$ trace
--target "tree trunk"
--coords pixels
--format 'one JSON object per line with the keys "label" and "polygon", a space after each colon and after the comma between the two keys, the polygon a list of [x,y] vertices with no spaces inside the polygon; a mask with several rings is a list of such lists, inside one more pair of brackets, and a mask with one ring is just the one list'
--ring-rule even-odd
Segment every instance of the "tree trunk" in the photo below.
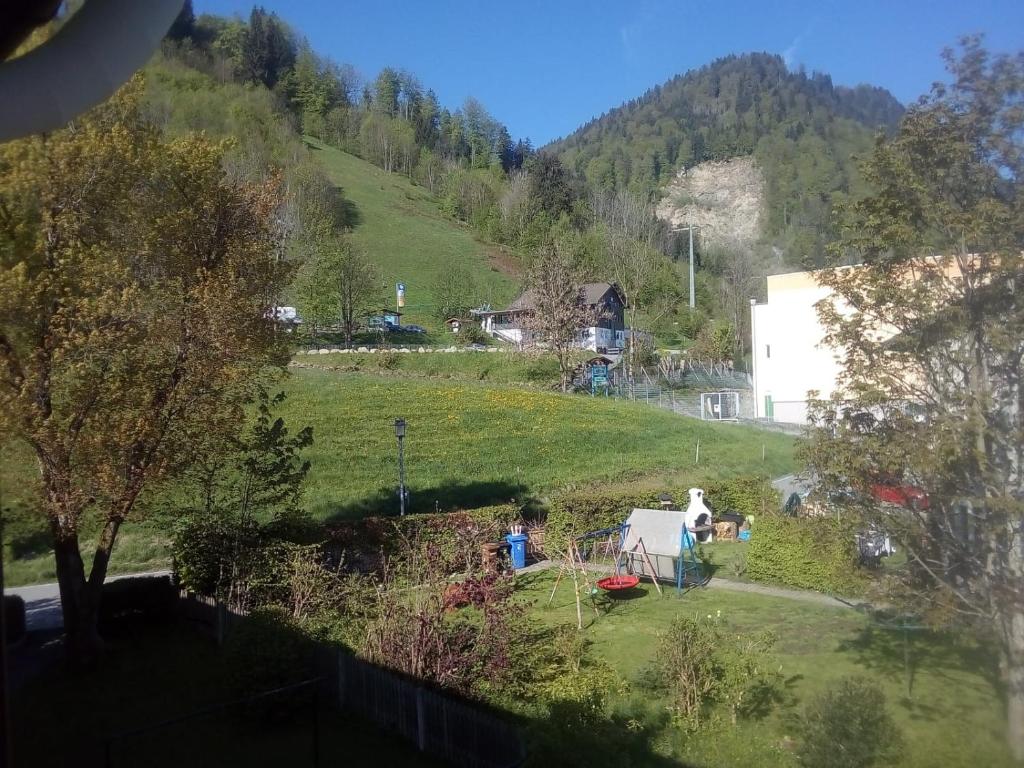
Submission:
{"label": "tree trunk", "polygon": [[1013,616],[1007,619],[1008,630],[1007,647],[1004,653],[1004,665],[1006,677],[1007,711],[1008,724],[1007,737],[1010,749],[1015,759],[1024,762],[1024,610],[1017,608]]}
{"label": "tree trunk", "polygon": [[[103,650],[103,643],[98,632],[98,610],[103,578],[99,579],[98,586],[93,583],[93,579],[86,580],[77,533],[61,531],[55,525],[55,538],[54,543],[55,561],[63,615],[66,650],[72,662],[82,667],[94,663]],[[105,578],[106,565],[104,561],[102,570]]]}

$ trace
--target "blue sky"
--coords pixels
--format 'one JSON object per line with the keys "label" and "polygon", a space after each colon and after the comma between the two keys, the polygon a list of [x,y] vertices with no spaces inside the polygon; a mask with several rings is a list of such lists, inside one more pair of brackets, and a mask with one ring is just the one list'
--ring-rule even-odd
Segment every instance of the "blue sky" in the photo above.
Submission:
{"label": "blue sky", "polygon": [[[782,54],[790,66],[828,72],[836,84],[870,83],[888,88],[904,103],[914,100],[944,75],[939,51],[965,33],[982,32],[993,50],[1012,51],[1024,48],[1024,0],[856,0],[729,2],[725,0],[529,0],[501,4],[480,0],[365,0],[354,2],[263,0],[262,4],[289,22],[318,52],[354,66],[368,79],[387,65],[409,69],[451,109],[473,95],[517,137],[529,136],[537,147],[675,75],[730,53],[765,51]],[[196,12],[248,15],[253,3],[239,0],[193,0]]]}

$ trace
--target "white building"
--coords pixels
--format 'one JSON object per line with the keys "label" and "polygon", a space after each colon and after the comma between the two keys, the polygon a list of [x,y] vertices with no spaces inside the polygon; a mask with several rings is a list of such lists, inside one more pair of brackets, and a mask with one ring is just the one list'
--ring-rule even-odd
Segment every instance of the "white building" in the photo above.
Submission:
{"label": "white building", "polygon": [[[819,319],[815,304],[833,295],[830,289],[819,285],[812,271],[767,276],[767,301],[761,304],[751,301],[753,383],[756,417],[781,422],[803,424],[807,422],[807,393],[813,390],[819,399],[827,399],[839,389],[839,377],[842,371],[843,351],[831,347],[824,342],[826,330]],[[927,259],[931,266],[939,268],[954,285],[958,279],[959,267],[954,259],[935,256]],[[900,331],[893,326],[866,323],[879,342],[891,338]],[[909,282],[917,278],[913,271],[907,269],[902,276],[894,272],[892,280]],[[851,314],[855,311],[843,301],[836,301],[836,309],[843,314]],[[934,306],[931,311],[939,313],[942,306]],[[853,266],[841,269],[858,269]]]}
{"label": "white building", "polygon": [[839,352],[822,343],[826,332],[818,317],[814,304],[832,294],[830,289],[820,286],[811,271],[767,276],[767,301],[761,304],[751,301],[751,313],[754,402],[757,417],[780,422],[803,424],[807,421],[807,391],[816,390],[819,398],[827,398],[835,391],[841,367]]}

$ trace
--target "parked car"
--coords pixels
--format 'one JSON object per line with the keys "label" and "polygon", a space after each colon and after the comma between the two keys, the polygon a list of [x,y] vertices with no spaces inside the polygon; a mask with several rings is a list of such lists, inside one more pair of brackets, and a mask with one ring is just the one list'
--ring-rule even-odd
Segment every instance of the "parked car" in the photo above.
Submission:
{"label": "parked car", "polygon": [[878,475],[870,487],[871,494],[877,501],[897,505],[909,509],[920,510],[929,509],[929,498],[927,492],[903,478],[896,478],[883,475]]}
{"label": "parked car", "polygon": [[389,332],[393,332],[401,329],[400,326],[394,324],[380,317],[370,317],[367,321],[367,328],[371,330],[383,330]]}
{"label": "parked car", "polygon": [[413,325],[402,326],[399,330],[406,332],[420,334],[425,334],[427,330],[423,327],[418,325],[413,324]]}

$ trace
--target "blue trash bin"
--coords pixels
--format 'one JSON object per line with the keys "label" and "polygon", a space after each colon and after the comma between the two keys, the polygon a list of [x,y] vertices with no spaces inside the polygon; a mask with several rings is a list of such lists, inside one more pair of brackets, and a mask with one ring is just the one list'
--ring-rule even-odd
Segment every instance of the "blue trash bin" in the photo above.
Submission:
{"label": "blue trash bin", "polygon": [[512,566],[516,569],[524,568],[526,564],[526,543],[528,539],[528,534],[510,534],[505,537],[510,546]]}

